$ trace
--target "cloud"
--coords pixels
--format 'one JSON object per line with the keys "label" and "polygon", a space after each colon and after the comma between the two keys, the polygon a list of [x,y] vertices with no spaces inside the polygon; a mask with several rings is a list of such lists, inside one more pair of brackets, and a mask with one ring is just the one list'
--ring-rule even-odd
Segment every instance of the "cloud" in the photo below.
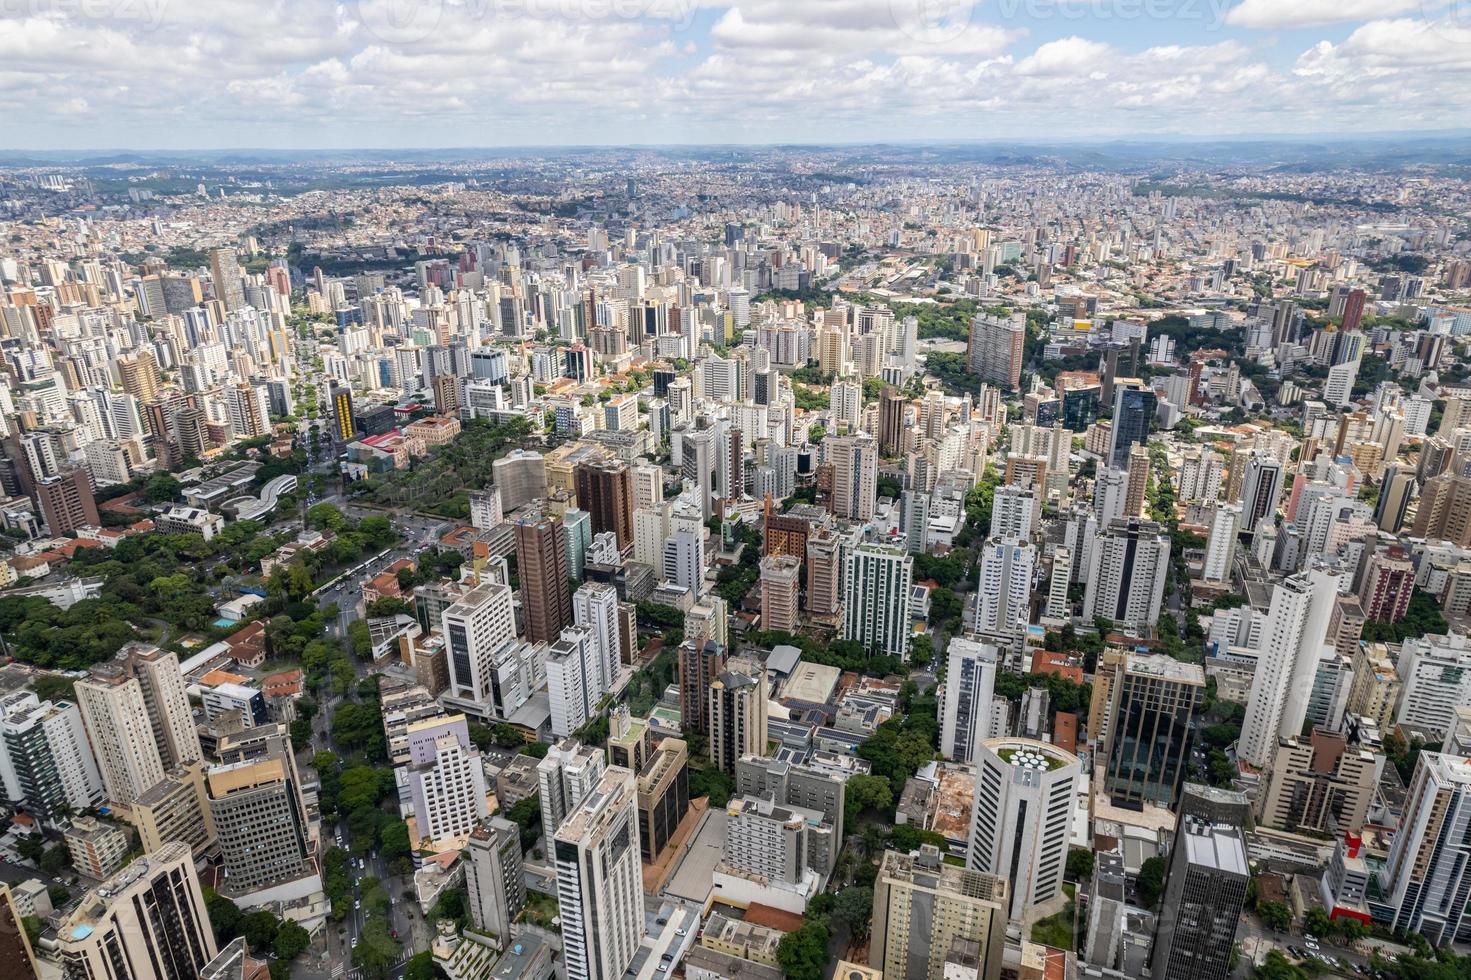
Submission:
{"label": "cloud", "polygon": [[1419,9],[1436,0],[1245,0],[1228,12],[1224,21],[1231,26],[1264,29],[1296,29],[1396,15]]}

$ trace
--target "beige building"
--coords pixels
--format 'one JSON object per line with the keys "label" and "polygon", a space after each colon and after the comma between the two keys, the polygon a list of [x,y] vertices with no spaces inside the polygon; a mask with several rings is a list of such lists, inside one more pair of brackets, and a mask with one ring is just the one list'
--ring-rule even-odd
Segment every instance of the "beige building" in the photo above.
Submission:
{"label": "beige building", "polygon": [[100,881],[110,876],[121,867],[129,851],[129,836],[120,828],[92,817],[75,817],[63,831],[63,837],[74,868],[89,878]]}
{"label": "beige building", "polygon": [[1348,714],[1365,716],[1373,720],[1381,732],[1387,732],[1392,725],[1400,689],[1399,676],[1384,644],[1372,643],[1361,646],[1355,655],[1352,665],[1353,679],[1346,707]]}
{"label": "beige building", "polygon": [[1340,834],[1346,831],[1358,832],[1362,827],[1384,764],[1384,756],[1366,747],[1348,743],[1343,735],[1316,728],[1306,740],[1296,738],[1280,740],[1258,806],[1258,818],[1263,827],[1290,832],[1305,831],[1322,834]]}
{"label": "beige building", "polygon": [[733,661],[710,682],[707,701],[708,739],[710,758],[715,765],[728,773],[734,773],[736,761],[748,754],[765,755],[768,732],[767,719],[767,703],[769,696],[768,675],[763,665],[745,661]]}
{"label": "beige building", "polygon": [[207,775],[210,814],[220,842],[229,893],[232,897],[250,893],[281,882],[295,880],[307,874],[308,838],[307,818],[298,787],[292,780],[287,765],[280,758],[262,758],[256,761],[242,761],[212,768]]}
{"label": "beige building", "polygon": [[[178,841],[137,860],[98,888],[88,892],[60,924],[54,952],[69,980],[116,980],[121,977],[152,978],[159,980],[196,980],[218,951],[189,846]],[[133,965],[120,970],[119,962]]]}
{"label": "beige building", "polygon": [[1008,885],[1004,879],[993,875],[945,864],[938,849],[928,844],[909,856],[886,851],[874,887],[874,904],[868,962],[891,980],[943,980],[945,960],[957,936],[974,941],[979,945],[977,976],[982,980],[996,980],[1000,976],[1007,924]]}
{"label": "beige building", "polygon": [[782,555],[763,558],[760,563],[761,599],[761,626],[763,630],[793,633],[797,630],[799,622],[799,582],[802,561],[794,557]]}
{"label": "beige building", "polygon": [[729,918],[718,912],[711,912],[700,937],[700,945],[737,958],[775,967],[779,966],[776,953],[783,933],[773,928]]}
{"label": "beige building", "polygon": [[195,762],[171,771],[134,802],[128,817],[139,834],[141,848],[146,853],[150,853],[173,841],[181,841],[188,844],[196,857],[202,856],[215,846],[216,839],[206,795],[202,763]]}

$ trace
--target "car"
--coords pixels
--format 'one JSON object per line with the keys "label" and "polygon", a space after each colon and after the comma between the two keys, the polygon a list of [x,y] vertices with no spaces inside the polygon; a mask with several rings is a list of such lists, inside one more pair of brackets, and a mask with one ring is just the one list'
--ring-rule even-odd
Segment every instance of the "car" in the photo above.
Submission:
{"label": "car", "polygon": [[666,925],[668,919],[661,917],[655,919],[657,925]]}
{"label": "car", "polygon": [[672,954],[666,953],[661,955],[661,960],[666,962],[672,960]]}
{"label": "car", "polygon": [[361,910],[361,904],[360,900],[355,900],[354,905],[355,910]]}
{"label": "car", "polygon": [[683,928],[677,928],[675,931],[676,935],[682,937],[687,935],[687,930]]}
{"label": "car", "polygon": [[1313,943],[1317,942],[1317,938],[1313,935],[1309,933],[1304,933],[1304,940],[1309,943]]}
{"label": "car", "polygon": [[669,964],[660,963],[657,968],[658,972],[663,973],[667,973],[669,969]]}

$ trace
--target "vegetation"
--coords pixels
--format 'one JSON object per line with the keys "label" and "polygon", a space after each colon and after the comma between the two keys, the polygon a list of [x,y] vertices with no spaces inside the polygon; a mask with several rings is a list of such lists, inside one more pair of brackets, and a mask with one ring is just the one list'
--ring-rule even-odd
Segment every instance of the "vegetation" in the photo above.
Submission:
{"label": "vegetation", "polygon": [[479,419],[464,422],[461,433],[450,443],[417,460],[406,470],[372,475],[351,485],[349,492],[384,506],[429,509],[445,517],[464,519],[469,517],[468,501],[462,492],[493,484],[493,463],[510,449],[524,444],[531,431],[531,423],[523,418],[496,425]]}
{"label": "vegetation", "polygon": [[1157,904],[1163,892],[1166,862],[1163,857],[1156,856],[1145,860],[1142,864],[1137,878],[1136,885],[1141,905],[1146,909],[1153,909]]}
{"label": "vegetation", "polygon": [[1449,625],[1431,594],[1416,589],[1412,594],[1405,616],[1397,622],[1374,620],[1364,623],[1362,638],[1369,642],[1399,643],[1410,637],[1419,637],[1432,634],[1443,635],[1447,633]]}

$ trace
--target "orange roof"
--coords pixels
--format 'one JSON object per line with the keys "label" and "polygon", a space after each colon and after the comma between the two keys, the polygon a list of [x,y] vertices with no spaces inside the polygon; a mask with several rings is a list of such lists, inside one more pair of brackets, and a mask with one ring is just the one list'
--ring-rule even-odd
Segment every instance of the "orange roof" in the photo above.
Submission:
{"label": "orange roof", "polygon": [[745,910],[744,921],[785,932],[794,932],[803,927],[804,921],[801,916],[784,910],[758,903],[753,903]]}
{"label": "orange roof", "polygon": [[248,681],[247,677],[229,672],[221,669],[213,669],[201,677],[199,683],[209,687],[213,687],[227,683],[242,684]]}

